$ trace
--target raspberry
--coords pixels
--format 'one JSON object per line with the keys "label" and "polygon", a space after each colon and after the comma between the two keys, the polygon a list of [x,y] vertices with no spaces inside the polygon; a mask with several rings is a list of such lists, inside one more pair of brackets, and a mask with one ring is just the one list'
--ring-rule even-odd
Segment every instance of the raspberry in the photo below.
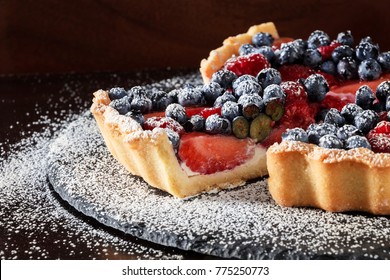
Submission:
{"label": "raspberry", "polygon": [[373,151],[379,153],[390,153],[390,122],[386,121],[380,121],[375,128],[371,130],[367,136],[369,142],[371,146]]}
{"label": "raspberry", "polygon": [[225,62],[224,68],[233,72],[238,76],[243,76],[241,75],[247,74],[255,76],[262,70],[266,68],[270,68],[271,66],[267,59],[261,54],[255,53],[253,54],[229,58],[229,60]]}
{"label": "raspberry", "polygon": [[286,103],[288,104],[294,102],[298,100],[302,100],[306,101],[307,99],[307,94],[304,88],[300,83],[291,81],[286,81],[288,82],[282,82],[280,85],[282,89],[286,95]]}
{"label": "raspberry", "polygon": [[328,46],[321,46],[317,48],[320,53],[321,53],[323,60],[326,60],[331,58],[332,53],[336,47],[341,46],[340,42],[334,41]]}

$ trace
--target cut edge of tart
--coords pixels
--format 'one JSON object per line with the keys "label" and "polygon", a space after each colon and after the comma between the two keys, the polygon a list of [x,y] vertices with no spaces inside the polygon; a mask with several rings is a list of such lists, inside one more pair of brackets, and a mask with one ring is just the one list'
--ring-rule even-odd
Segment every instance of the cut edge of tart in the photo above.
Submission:
{"label": "cut edge of tart", "polygon": [[238,55],[238,51],[240,46],[244,44],[250,43],[253,35],[259,32],[266,32],[272,35],[274,39],[280,38],[278,32],[273,22],[268,22],[257,25],[251,26],[246,33],[240,34],[233,36],[229,37],[223,41],[223,45],[216,49],[211,51],[207,59],[202,59],[200,66],[200,72],[205,83],[208,83],[213,73],[221,69],[226,61],[233,56]]}
{"label": "cut edge of tart", "polygon": [[93,103],[91,109],[106,144],[109,150],[116,160],[120,162],[125,168],[133,174],[141,177],[150,185],[165,191],[179,198],[191,197],[200,193],[210,191],[216,189],[223,189],[235,187],[244,184],[247,180],[260,177],[267,174],[266,162],[266,150],[259,145],[255,145],[255,150],[252,157],[243,163],[231,169],[217,172],[210,174],[200,174],[191,172],[183,163],[180,163],[175,153],[173,146],[168,137],[165,129],[161,128],[155,128],[152,130],[144,130],[138,122],[129,117],[119,114],[117,110],[109,106],[111,101],[106,91],[100,90],[94,93]]}
{"label": "cut edge of tart", "polygon": [[366,148],[358,148],[347,150],[322,148],[316,145],[297,141],[284,141],[279,144],[275,143],[267,151],[267,164],[269,175],[268,184],[270,192],[273,198],[279,205],[287,207],[314,207],[333,212],[362,211],[374,214],[386,215],[390,214],[390,170],[390,154],[384,153],[376,153]]}

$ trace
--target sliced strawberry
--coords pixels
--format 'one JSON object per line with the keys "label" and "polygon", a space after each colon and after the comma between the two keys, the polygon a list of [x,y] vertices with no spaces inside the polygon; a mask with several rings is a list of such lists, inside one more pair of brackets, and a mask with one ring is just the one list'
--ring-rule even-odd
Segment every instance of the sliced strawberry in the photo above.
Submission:
{"label": "sliced strawberry", "polygon": [[313,69],[307,66],[296,64],[292,64],[290,65],[284,65],[279,68],[279,71],[281,75],[282,79],[282,81],[296,81],[300,79],[301,78],[305,78],[305,79],[312,74],[316,73]]}
{"label": "sliced strawberry", "polygon": [[304,88],[301,83],[290,81],[286,81],[288,82],[282,82],[280,85],[286,95],[286,103],[288,104],[294,102],[298,100],[302,100],[306,101],[307,99],[307,94]]}
{"label": "sliced strawberry", "polygon": [[317,48],[320,53],[321,53],[323,61],[331,58],[332,53],[336,47],[341,46],[340,42],[334,41],[328,46],[321,46]]}
{"label": "sliced strawberry", "polygon": [[193,132],[182,136],[178,153],[180,159],[194,172],[198,172],[202,174],[211,174],[217,172],[231,169],[245,162],[254,155],[255,142],[249,138],[243,139],[238,139],[232,136],[216,135],[211,135],[204,133]]}
{"label": "sliced strawberry", "polygon": [[371,135],[376,134],[383,134],[390,135],[390,122],[386,121],[382,121],[378,123],[375,128],[370,131],[370,133]]}
{"label": "sliced strawberry", "polygon": [[181,135],[185,132],[184,129],[178,122],[171,118],[165,117],[149,117],[151,118],[146,119],[143,127],[144,127],[145,130],[152,130],[155,128],[166,128],[171,129]]}
{"label": "sliced strawberry", "polygon": [[282,134],[286,131],[288,127],[282,124],[279,125],[274,127],[269,135],[265,140],[261,142],[261,145],[266,148],[270,147],[272,144],[276,143],[280,143],[282,138]]}
{"label": "sliced strawberry", "polygon": [[271,64],[268,61],[262,54],[256,53],[252,54],[241,56],[231,58],[225,62],[224,68],[229,70],[233,72],[238,76],[246,74],[253,75],[251,76],[256,76],[259,72],[265,68],[270,68]]}

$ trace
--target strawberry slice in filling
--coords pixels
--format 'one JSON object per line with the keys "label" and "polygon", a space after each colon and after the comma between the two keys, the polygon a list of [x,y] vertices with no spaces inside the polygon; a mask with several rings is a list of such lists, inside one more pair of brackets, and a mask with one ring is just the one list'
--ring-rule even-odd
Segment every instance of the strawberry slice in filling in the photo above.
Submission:
{"label": "strawberry slice in filling", "polygon": [[254,156],[256,144],[251,138],[243,139],[238,139],[232,136],[218,135],[210,135],[205,133],[193,132],[182,135],[178,155],[181,161],[193,172],[204,174],[210,174],[221,171],[232,169],[246,162]]}

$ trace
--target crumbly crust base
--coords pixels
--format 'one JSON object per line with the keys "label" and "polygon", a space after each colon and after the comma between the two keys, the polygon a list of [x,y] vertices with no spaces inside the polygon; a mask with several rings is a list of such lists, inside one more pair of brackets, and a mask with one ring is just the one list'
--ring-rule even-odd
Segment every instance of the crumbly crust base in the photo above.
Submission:
{"label": "crumbly crust base", "polygon": [[247,162],[233,169],[206,175],[195,175],[191,176],[186,173],[180,165],[172,145],[164,129],[156,128],[151,131],[143,130],[141,126],[131,118],[119,114],[116,110],[109,106],[110,100],[106,91],[100,90],[95,92],[91,110],[97,122],[99,128],[107,146],[112,155],[129,171],[133,174],[140,176],[148,183],[152,186],[163,190],[177,197],[182,198],[193,196],[203,192],[219,189],[230,188],[244,184],[247,180],[260,177],[267,174],[265,154],[265,149],[258,145],[256,148],[255,156]]}
{"label": "crumbly crust base", "polygon": [[288,141],[272,145],[267,152],[267,164],[269,175],[268,183],[270,192],[273,198],[281,206],[304,206],[315,207],[334,212],[355,211],[362,211],[374,214],[390,215],[390,154],[380,153],[375,153],[365,148],[361,148],[349,150],[329,149],[322,148],[315,145],[298,142]]}
{"label": "crumbly crust base", "polygon": [[233,36],[229,37],[223,41],[223,45],[216,49],[211,51],[207,59],[202,59],[200,66],[200,72],[205,83],[209,83],[212,74],[222,68],[225,62],[234,55],[238,55],[238,51],[240,46],[244,44],[251,43],[252,37],[255,34],[259,32],[267,32],[271,34],[276,40],[279,36],[275,26],[273,22],[269,22],[261,24],[250,27],[246,33],[240,34]]}

